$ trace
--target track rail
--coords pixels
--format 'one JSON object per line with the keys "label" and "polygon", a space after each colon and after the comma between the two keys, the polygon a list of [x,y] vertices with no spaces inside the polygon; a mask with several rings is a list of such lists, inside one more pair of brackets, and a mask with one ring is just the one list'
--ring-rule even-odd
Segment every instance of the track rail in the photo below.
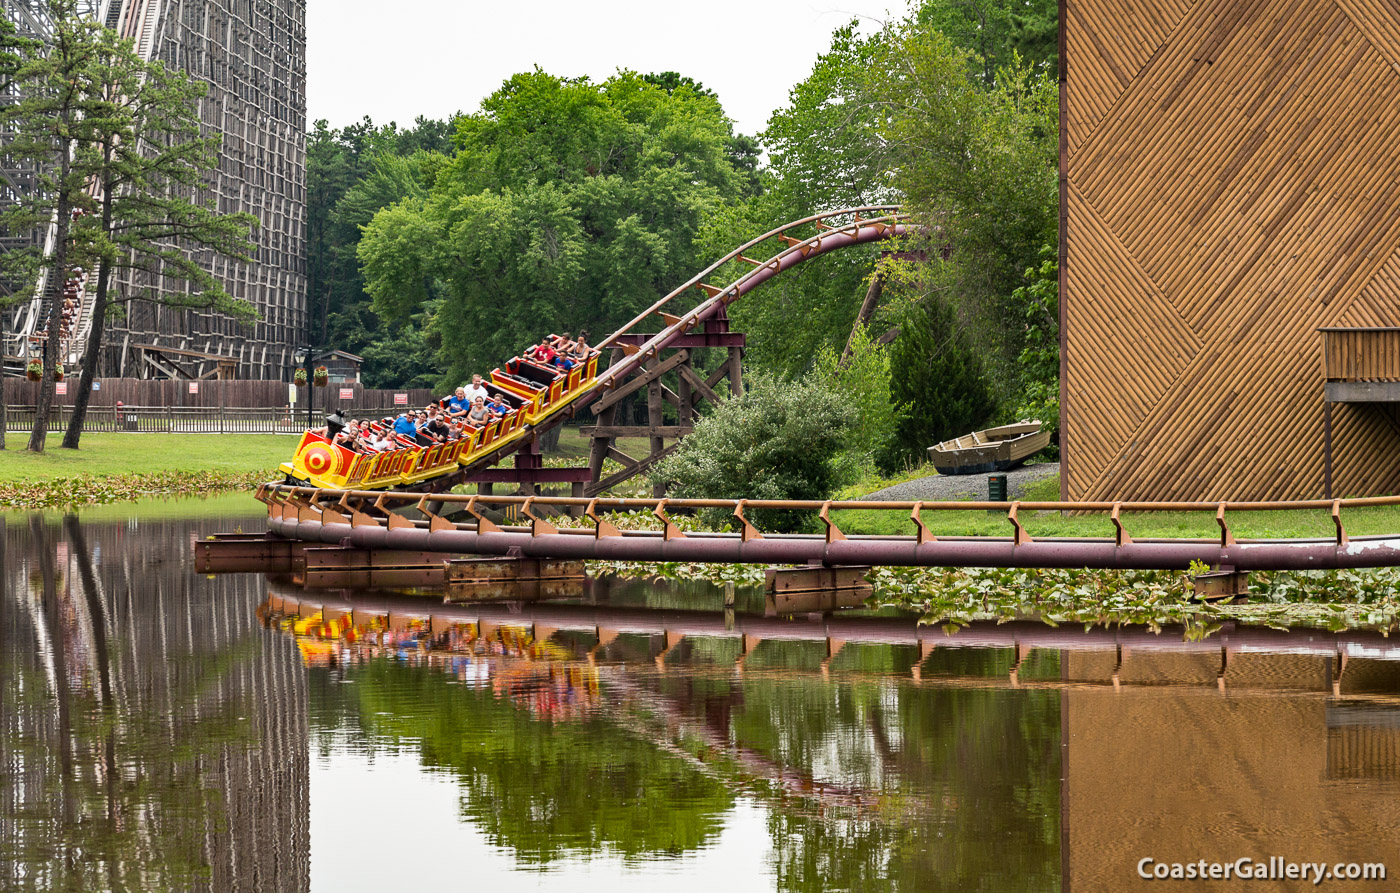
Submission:
{"label": "track rail", "polygon": [[545,603],[445,603],[417,596],[296,590],[273,585],[267,606],[281,614],[323,612],[367,618],[389,616],[457,623],[592,632],[603,630],[616,633],[791,641],[837,641],[848,644],[921,645],[928,650],[966,648],[1016,648],[1098,652],[1122,649],[1125,655],[1147,653],[1219,654],[1223,648],[1238,653],[1271,653],[1400,661],[1400,644],[1394,637],[1368,630],[1333,632],[1316,629],[1285,630],[1260,627],[1226,627],[1206,639],[1187,639],[1183,627],[1168,624],[1160,634],[1142,626],[1085,627],[1068,625],[1053,627],[1037,621],[977,621],[955,631],[922,623],[915,617],[877,617],[819,613],[780,617],[690,609],[623,607]]}
{"label": "track rail", "polygon": [[[1173,503],[1169,502],[915,502],[680,499],[642,499],[443,495],[398,492],[340,490],[268,485],[255,494],[268,506],[270,531],[290,539],[351,545],[361,548],[552,558],[651,562],[674,561],[719,563],[1144,569],[1185,570],[1194,561],[1241,571],[1370,568],[1400,565],[1400,535],[1350,538],[1344,528],[1342,510],[1400,504],[1400,497],[1278,502]],[[1335,536],[1323,539],[1237,540],[1229,526],[1229,512],[1325,509],[1335,525]],[[1221,533],[1218,539],[1133,539],[1124,526],[1122,513],[1135,511],[1212,513]],[[1114,537],[1031,538],[1021,522],[1020,512],[1041,510],[1107,514],[1115,527]],[[924,511],[1005,511],[1011,534],[1005,537],[934,537],[921,519]],[[908,536],[846,536],[829,514],[840,509],[906,512],[912,531]],[[760,533],[745,516],[756,508],[811,512],[825,525],[825,535]],[[741,526],[737,533],[683,533],[671,522],[666,509],[728,509]],[[620,532],[598,510],[650,510],[657,520],[658,530]],[[562,528],[533,512],[536,506],[581,510],[593,527]],[[513,508],[530,526],[498,526],[479,510]],[[461,525],[441,517],[447,506],[457,506],[476,520]],[[414,523],[393,509],[415,508],[425,519]]]}
{"label": "track rail", "polygon": [[[595,345],[600,348],[614,345],[621,336],[630,333],[650,317],[659,313],[674,319],[661,331],[638,348],[625,348],[629,355],[599,374],[592,386],[570,395],[567,408],[526,429],[528,433],[450,474],[425,482],[421,489],[436,492],[447,490],[523,448],[529,441],[532,434],[549,430],[572,418],[576,408],[604,396],[673,342],[776,275],[810,259],[839,249],[904,235],[908,232],[907,215],[899,213],[898,206],[881,205],[840,209],[810,216],[780,226],[739,246],[670,292]],[[748,262],[752,267],[722,288],[706,284],[706,278],[733,261]],[[784,248],[764,261],[749,258],[745,253],[772,239],[782,239]],[[704,291],[708,297],[687,310],[674,313],[667,312],[695,288]],[[815,224],[819,232],[803,239],[788,235],[791,230]]]}

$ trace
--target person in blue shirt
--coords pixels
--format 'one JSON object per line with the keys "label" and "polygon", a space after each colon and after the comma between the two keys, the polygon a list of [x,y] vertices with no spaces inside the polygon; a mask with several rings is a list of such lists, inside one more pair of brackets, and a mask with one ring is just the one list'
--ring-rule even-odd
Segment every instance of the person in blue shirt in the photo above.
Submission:
{"label": "person in blue shirt", "polygon": [[471,405],[471,400],[467,397],[465,388],[457,388],[453,396],[447,399],[446,408],[447,415],[453,419],[459,418],[466,415],[470,411]]}
{"label": "person in blue shirt", "polygon": [[497,394],[490,403],[487,404],[487,409],[496,414],[503,416],[510,412],[511,408],[502,395]]}
{"label": "person in blue shirt", "polygon": [[415,438],[417,433],[417,427],[414,420],[410,419],[407,413],[400,413],[394,423],[394,429],[395,433],[409,438]]}

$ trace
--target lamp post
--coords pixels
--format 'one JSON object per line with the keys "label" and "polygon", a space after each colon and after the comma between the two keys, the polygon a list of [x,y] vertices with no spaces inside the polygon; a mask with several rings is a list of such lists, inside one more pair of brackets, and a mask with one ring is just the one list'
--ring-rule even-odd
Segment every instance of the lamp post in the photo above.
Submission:
{"label": "lamp post", "polygon": [[295,363],[304,369],[306,381],[305,385],[306,389],[307,413],[307,431],[312,428],[312,397],[313,393],[311,375],[312,349],[308,346],[300,346],[295,349],[293,357]]}

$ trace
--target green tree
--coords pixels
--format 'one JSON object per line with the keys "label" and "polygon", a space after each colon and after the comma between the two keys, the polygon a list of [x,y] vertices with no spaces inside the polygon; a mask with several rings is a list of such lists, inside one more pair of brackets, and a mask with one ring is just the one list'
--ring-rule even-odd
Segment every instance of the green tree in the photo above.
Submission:
{"label": "green tree", "polygon": [[[696,424],[694,432],[681,442],[679,450],[656,466],[652,481],[667,484],[669,494],[678,498],[815,500],[827,498],[842,481],[840,457],[852,437],[850,427],[858,415],[842,397],[816,376],[795,383],[759,376],[742,396],[729,399]],[[758,528],[790,532],[812,522],[811,513],[765,510],[750,510],[748,518]],[[737,523],[724,511],[715,511],[706,519],[715,524]]]}
{"label": "green tree", "polygon": [[904,195],[904,204],[925,226],[929,253],[947,248],[949,261],[936,275],[946,281],[948,299],[956,305],[958,318],[970,329],[983,354],[999,398],[1008,398],[1019,390],[1017,362],[1025,346],[1022,320],[1026,310],[1016,295],[1026,268],[1036,263],[1040,247],[1058,241],[1058,85],[1046,74],[1015,63],[999,68],[995,84],[989,88],[968,76],[968,53],[928,23],[909,20],[887,31],[879,63],[869,71],[869,91],[882,110],[881,136],[898,149],[892,161],[892,181]]}
{"label": "green tree", "polygon": [[924,303],[909,306],[899,337],[890,345],[891,389],[891,411],[898,414],[895,446],[883,462],[887,469],[924,463],[928,446],[976,429],[991,417],[997,406],[986,380],[980,358],[956,320],[953,310],[935,296],[928,297]]}
{"label": "green tree", "polygon": [[242,261],[250,260],[249,232],[258,221],[250,214],[219,214],[212,201],[197,204],[189,198],[218,163],[219,138],[202,136],[196,104],[208,88],[158,62],[143,62],[129,40],[121,40],[108,30],[98,36],[106,48],[95,57],[88,74],[96,101],[86,110],[90,124],[74,142],[73,171],[86,180],[97,197],[95,212],[73,220],[73,242],[97,266],[88,337],[83,349],[82,374],[63,448],[78,449],[109,315],[111,277],[116,270],[140,271],[151,281],[185,282],[185,292],[135,292],[121,296],[124,301],[150,300],[181,308],[198,308],[249,320],[255,315],[252,306],[231,296],[205,267],[210,253]]}
{"label": "green tree", "polygon": [[1059,375],[1060,369],[1058,274],[1059,269],[1056,245],[1042,247],[1040,264],[1025,271],[1027,283],[1013,298],[1025,307],[1025,346],[1019,359],[1023,392],[1015,413],[1020,418],[1041,420],[1047,429],[1058,432],[1060,427]]}
{"label": "green tree", "polygon": [[372,310],[370,297],[365,291],[357,253],[361,232],[378,210],[425,192],[449,158],[453,147],[454,122],[419,118],[406,130],[393,123],[379,127],[369,119],[335,130],[323,120],[317,121],[308,137],[308,286],[312,325],[307,333],[312,343],[346,350],[366,357],[362,373],[368,387],[423,387],[437,374],[432,350],[424,351],[423,313],[403,320],[386,321]]}
{"label": "green tree", "polygon": [[[22,232],[36,223],[54,221],[54,237],[41,260],[48,299],[42,356],[43,380],[28,450],[42,453],[46,443],[49,413],[53,401],[58,337],[59,299],[76,261],[86,260],[72,245],[71,232],[73,217],[94,211],[85,171],[74,165],[74,149],[100,128],[104,103],[92,77],[96,66],[115,51],[115,44],[105,38],[101,27],[78,13],[76,0],[46,0],[44,11],[53,24],[49,38],[24,57],[13,77],[18,99],[2,111],[16,136],[5,148],[9,156],[37,167],[37,190],[7,210],[4,225],[9,232]],[[17,295],[22,298],[33,294],[33,285],[22,285]]]}
{"label": "green tree", "polygon": [[[7,285],[20,284],[20,289],[0,288],[0,354],[5,343],[7,311],[11,306],[27,297],[26,287],[35,281],[39,259],[33,251],[26,248],[18,248],[0,255],[0,283]],[[0,17],[0,95],[8,94],[14,87],[15,81],[24,63],[38,48],[38,44],[17,34],[14,24],[8,18]],[[31,230],[38,222],[32,219],[32,209],[17,207],[8,214],[0,214],[0,233],[9,236],[23,235]],[[5,432],[6,405],[3,368],[0,368],[0,450],[6,449]]]}
{"label": "green tree", "polygon": [[[762,191],[712,217],[702,234],[707,256],[727,254],[735,244],[816,212],[899,201],[889,176],[893,149],[880,135],[880,109],[869,99],[866,71],[879,56],[883,35],[862,36],[855,21],[834,32],[829,50],[817,59],[810,75],[790,90],[788,105],[774,112],[760,138],[770,155]],[[747,364],[788,378],[804,374],[822,349],[840,350],[850,336],[870,275],[883,245],[849,249],[808,262],[748,295],[730,311],[735,328],[748,334]],[[717,273],[714,281],[722,285],[746,269],[735,263]],[[890,321],[882,310],[871,323],[879,331]],[[767,257],[782,247],[775,243],[754,254]]]}
{"label": "green tree", "polygon": [[893,403],[891,388],[890,351],[871,338],[863,326],[853,333],[851,354],[843,361],[831,347],[823,347],[816,360],[814,374],[828,390],[845,402],[854,412],[842,461],[852,470],[852,475],[874,468],[877,462],[888,454],[895,440],[898,420],[910,407]]}
{"label": "green tree", "polygon": [[1058,69],[1058,0],[932,0],[919,4],[911,18],[920,28],[939,31],[957,46],[968,51],[968,71],[987,88],[996,87],[998,69],[1014,64],[1013,57],[1017,55],[1032,67],[1054,78]]}
{"label": "green tree", "polygon": [[597,339],[633,316],[700,266],[697,238],[704,220],[743,193],[746,180],[731,151],[732,126],[712,93],[681,79],[662,87],[633,72],[622,72],[602,84],[559,78],[537,70],[512,77],[473,114],[458,120],[455,158],[437,174],[425,196],[411,195],[380,211],[365,229],[358,250],[375,313],[390,321],[407,321],[438,299],[427,334],[440,338],[441,385],[455,384],[473,372],[484,372],[549,331],[586,329]]}

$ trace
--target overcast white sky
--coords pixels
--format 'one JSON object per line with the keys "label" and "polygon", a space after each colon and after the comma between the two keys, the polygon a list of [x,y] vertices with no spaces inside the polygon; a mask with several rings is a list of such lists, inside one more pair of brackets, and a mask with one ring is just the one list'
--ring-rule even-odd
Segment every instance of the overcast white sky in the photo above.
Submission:
{"label": "overcast white sky", "polygon": [[323,117],[339,127],[369,115],[377,123],[409,124],[419,115],[440,119],[458,111],[471,112],[511,74],[538,66],[552,74],[605,79],[621,67],[643,72],[679,71],[715,91],[739,132],[751,135],[763,129],[772,111],[787,104],[788,90],[808,75],[818,55],[829,47],[831,32],[853,18],[862,18],[864,31],[874,30],[888,17],[900,18],[907,8],[906,0],[712,0],[703,3],[668,0],[367,0],[310,0],[307,5],[309,123]]}

